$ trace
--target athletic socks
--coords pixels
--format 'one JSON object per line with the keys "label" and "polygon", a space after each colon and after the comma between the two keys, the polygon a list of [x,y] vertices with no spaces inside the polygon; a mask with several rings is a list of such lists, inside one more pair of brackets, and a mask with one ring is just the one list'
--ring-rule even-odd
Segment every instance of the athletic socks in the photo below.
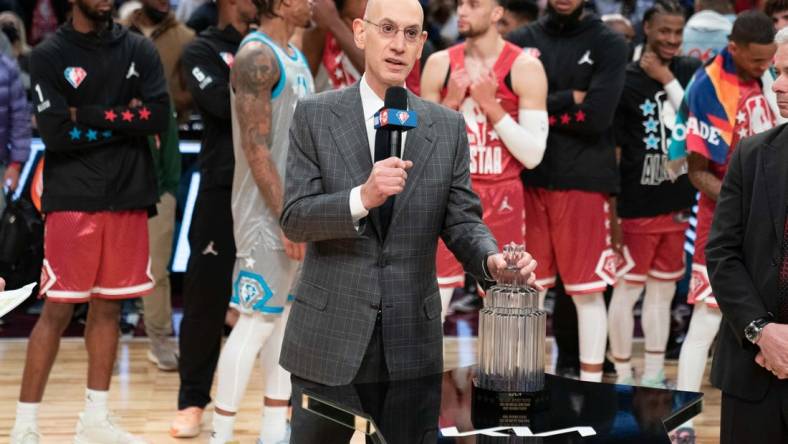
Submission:
{"label": "athletic socks", "polygon": [[17,405],[15,422],[13,429],[18,430],[23,430],[29,428],[36,429],[37,431],[38,426],[37,422],[40,403],[34,403],[18,402]]}
{"label": "athletic socks", "polygon": [[235,420],[235,416],[227,416],[214,412],[212,422],[212,432],[210,440],[210,444],[224,444],[229,441],[233,441],[233,433]]}
{"label": "athletic socks", "polygon": [[288,406],[276,407],[263,406],[263,411],[260,430],[259,442],[265,444],[282,442],[286,440],[288,431],[287,418]]}
{"label": "athletic socks", "polygon": [[580,372],[580,381],[597,382],[602,382],[603,373],[602,371],[596,372],[591,372],[585,371],[581,369]]}
{"label": "athletic socks", "polygon": [[84,418],[90,421],[97,420],[101,420],[107,417],[109,413],[108,408],[108,391],[103,391],[88,389],[86,389],[85,402]]}
{"label": "athletic socks", "polygon": [[643,380],[654,380],[663,376],[664,374],[664,352],[660,353],[647,352],[645,354]]}
{"label": "athletic socks", "polygon": [[617,383],[630,383],[633,377],[631,361],[621,362],[614,360],[614,364],[617,375]]}
{"label": "athletic socks", "polygon": [[441,301],[442,310],[441,313],[441,319],[443,323],[448,313],[448,312],[455,288],[440,288],[439,290]]}
{"label": "athletic socks", "polygon": [[721,311],[717,308],[710,307],[704,302],[700,301],[695,304],[688,332],[681,349],[678,371],[677,390],[699,392],[706,366],[709,349],[718,330],[722,319]]}

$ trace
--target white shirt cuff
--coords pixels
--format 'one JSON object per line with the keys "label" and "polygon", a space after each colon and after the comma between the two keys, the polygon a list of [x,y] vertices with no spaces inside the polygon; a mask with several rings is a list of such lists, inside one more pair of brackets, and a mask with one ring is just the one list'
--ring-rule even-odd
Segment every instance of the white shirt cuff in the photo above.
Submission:
{"label": "white shirt cuff", "polygon": [[357,186],[351,190],[349,198],[349,206],[352,219],[355,226],[357,230],[359,226],[359,221],[368,215],[369,211],[365,208],[362,202],[361,195],[361,186]]}

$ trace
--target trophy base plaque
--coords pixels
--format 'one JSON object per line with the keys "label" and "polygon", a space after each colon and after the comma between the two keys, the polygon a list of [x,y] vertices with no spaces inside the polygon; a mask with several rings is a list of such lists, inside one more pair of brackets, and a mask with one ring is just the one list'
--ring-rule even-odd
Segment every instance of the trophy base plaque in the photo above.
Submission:
{"label": "trophy base plaque", "polygon": [[504,391],[498,391],[481,388],[478,383],[478,379],[474,378],[472,386],[472,422],[476,428],[485,428],[505,426],[526,426],[530,423],[529,418],[532,414],[547,410],[549,406],[549,391],[543,390],[534,392]]}

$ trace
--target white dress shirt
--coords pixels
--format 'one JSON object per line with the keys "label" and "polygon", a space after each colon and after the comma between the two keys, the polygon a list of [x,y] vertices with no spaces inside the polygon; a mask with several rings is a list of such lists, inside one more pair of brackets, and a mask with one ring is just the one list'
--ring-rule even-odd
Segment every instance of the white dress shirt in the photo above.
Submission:
{"label": "white dress shirt", "polygon": [[[376,130],[374,127],[374,116],[384,105],[384,100],[375,93],[368,84],[366,80],[366,75],[363,75],[359,83],[359,87],[369,146],[370,156],[374,165]],[[364,207],[361,198],[361,184],[351,190],[350,197],[350,210],[353,221],[357,229],[359,221],[368,215],[369,210]],[[407,133],[403,132],[402,137],[402,149],[401,154],[404,154],[404,147]]]}

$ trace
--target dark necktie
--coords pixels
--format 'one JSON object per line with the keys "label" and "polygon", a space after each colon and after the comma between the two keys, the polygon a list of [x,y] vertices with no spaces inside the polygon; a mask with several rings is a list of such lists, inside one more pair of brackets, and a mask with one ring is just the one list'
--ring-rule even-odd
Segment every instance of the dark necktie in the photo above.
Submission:
{"label": "dark necktie", "polygon": [[787,218],[784,227],[784,233],[782,243],[782,260],[779,274],[778,291],[778,311],[776,314],[776,320],[781,323],[788,323],[788,220]]}
{"label": "dark necktie", "polygon": [[[377,130],[375,140],[375,152],[374,161],[377,162],[387,159],[391,156],[391,151],[390,134],[388,130]],[[391,221],[392,212],[394,204],[394,197],[392,196],[387,199],[383,205],[378,208],[379,218],[381,223],[382,237],[385,238]]]}

